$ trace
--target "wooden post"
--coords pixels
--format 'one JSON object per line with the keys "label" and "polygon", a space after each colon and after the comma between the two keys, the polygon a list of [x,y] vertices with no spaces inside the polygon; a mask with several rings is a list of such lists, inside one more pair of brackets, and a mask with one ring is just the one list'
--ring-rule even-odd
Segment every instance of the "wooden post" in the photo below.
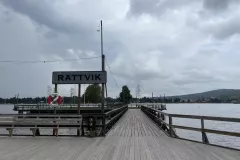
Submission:
{"label": "wooden post", "polygon": [[80,115],[80,109],[81,95],[81,84],[78,84],[78,115]]}
{"label": "wooden post", "polygon": [[81,125],[82,123],[81,128],[82,136],[84,136],[84,132],[83,121],[83,116],[82,118],[82,122]]}
{"label": "wooden post", "polygon": [[173,136],[172,130],[173,132],[172,125],[172,118],[173,117],[169,116],[169,133],[172,138]]}
{"label": "wooden post", "polygon": [[102,122],[103,127],[102,128],[102,136],[105,136],[105,119],[106,119],[105,115],[103,115]]}
{"label": "wooden post", "polygon": [[208,144],[209,144],[209,141],[206,134],[203,130],[204,130],[204,119],[201,119],[201,123],[202,135],[202,142]]}
{"label": "wooden post", "polygon": [[[57,93],[57,84],[55,84],[54,92]],[[57,135],[56,134],[56,129],[53,129],[53,136]],[[56,114],[56,108],[54,108],[54,114]],[[54,123],[56,122],[54,121],[53,121]]]}
{"label": "wooden post", "polygon": [[[81,84],[78,84],[78,115],[80,115],[80,109],[81,95]],[[78,127],[77,132],[77,136],[80,136],[80,130]],[[78,123],[80,123],[79,120]]]}

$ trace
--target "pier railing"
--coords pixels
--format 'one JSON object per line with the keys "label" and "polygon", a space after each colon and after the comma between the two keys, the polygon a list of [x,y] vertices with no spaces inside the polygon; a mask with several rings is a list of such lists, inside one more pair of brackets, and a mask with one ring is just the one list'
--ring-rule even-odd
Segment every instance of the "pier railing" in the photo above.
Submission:
{"label": "pier railing", "polygon": [[[209,133],[223,135],[238,137],[240,137],[240,133],[238,132],[228,131],[224,131],[213,129],[207,129],[204,125],[205,120],[218,121],[231,122],[240,123],[240,118],[219,117],[207,116],[190,115],[174,114],[167,113],[151,108],[145,106],[141,106],[141,110],[145,113],[152,119],[171,137],[183,139],[184,138],[180,138],[175,131],[175,129],[181,129],[195,131],[201,132],[202,136],[202,142],[206,144],[210,144],[206,133]],[[200,128],[194,127],[185,126],[179,125],[174,124],[173,119],[174,118],[179,118],[194,119],[198,119],[201,126]],[[168,117],[168,124],[165,120],[165,116]]]}
{"label": "pier railing", "polygon": [[[65,104],[57,105],[41,104],[16,104],[15,103],[13,111],[14,109],[15,111],[22,110],[40,110],[45,109],[43,110],[51,109],[55,108],[61,110],[67,109],[68,110],[75,109],[79,106],[76,104]],[[101,104],[81,104],[81,107],[87,107],[96,108],[100,108],[101,106]],[[106,104],[104,107],[108,107]]]}
{"label": "pier railing", "polygon": [[105,117],[107,121],[106,120],[106,125],[105,127],[107,131],[117,122],[120,118],[128,109],[128,105],[126,105],[120,108],[114,109],[106,113],[105,112]]}
{"label": "pier railing", "polygon": [[[3,114],[5,115],[0,115],[0,128],[4,128],[9,132],[9,136],[13,136],[13,130],[18,129],[28,129],[32,131],[34,137],[35,135],[40,136],[40,129],[52,129],[53,131],[53,135],[58,136],[58,130],[63,128],[66,129],[66,128],[73,129],[77,129],[77,132],[80,133],[80,131],[82,123],[82,116],[80,115],[32,115],[24,114],[26,115],[7,114]],[[28,135],[24,135],[22,136],[26,136]]]}
{"label": "pier railing", "polygon": [[[84,120],[85,119],[86,119],[86,123],[82,125],[82,135],[85,135],[84,129],[86,128],[90,131],[94,131],[97,129],[95,128],[100,128],[102,130],[98,133],[101,133],[102,136],[106,136],[105,135],[108,131],[121,117],[128,109],[128,107],[129,106],[125,105],[123,107],[117,108],[105,113],[87,113],[82,114]],[[96,122],[101,121],[98,123]]]}
{"label": "pier railing", "polygon": [[[65,104],[55,105],[51,105],[44,103],[41,103],[37,104],[15,104],[13,110],[16,111],[20,111],[39,110],[50,110],[54,109],[61,110],[73,110],[78,108],[78,104]],[[104,108],[112,109],[120,107],[124,105],[125,104],[119,103],[109,103],[104,105]],[[80,108],[101,108],[101,104],[81,104]]]}
{"label": "pier railing", "polygon": [[[95,137],[96,136],[104,136],[108,131],[120,118],[128,109],[128,105],[124,105],[124,106],[117,108],[105,113],[84,113],[79,115],[73,114],[63,114],[65,115],[57,114],[19,114],[0,114],[0,128],[4,128],[9,131],[8,136],[13,136],[13,130],[18,129],[30,129],[34,136],[40,136],[40,129],[52,129],[53,133],[47,136],[53,135],[51,136],[59,136],[58,131],[60,129],[67,128],[72,129],[77,129],[77,136],[86,136],[86,135]],[[15,136],[28,136],[26,135],[19,135],[19,134]],[[1,136],[6,134],[0,134]]]}

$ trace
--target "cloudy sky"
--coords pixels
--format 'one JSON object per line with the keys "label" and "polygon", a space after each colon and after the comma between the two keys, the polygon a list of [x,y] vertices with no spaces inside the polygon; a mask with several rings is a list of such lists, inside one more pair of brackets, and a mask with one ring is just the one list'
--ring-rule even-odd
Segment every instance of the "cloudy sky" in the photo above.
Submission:
{"label": "cloudy sky", "polygon": [[[0,97],[10,97],[19,92],[21,97],[28,96],[47,96],[47,86],[51,84],[52,71],[63,70],[101,70],[101,58],[72,61],[63,61],[51,63],[7,63],[1,61],[32,61],[73,59],[95,57],[100,56],[100,34],[97,30],[101,19],[103,20],[104,48],[107,63],[106,68],[108,72],[108,95],[114,97],[118,95],[122,85],[128,85],[134,96],[137,84],[141,84],[141,96],[151,95],[151,91],[156,95],[164,94],[169,95],[185,94],[223,88],[240,88],[240,13],[240,0],[234,0],[118,0],[0,0]],[[63,95],[69,95],[71,85],[60,85],[59,92]],[[112,73],[117,82],[117,86],[109,71],[110,66]]]}

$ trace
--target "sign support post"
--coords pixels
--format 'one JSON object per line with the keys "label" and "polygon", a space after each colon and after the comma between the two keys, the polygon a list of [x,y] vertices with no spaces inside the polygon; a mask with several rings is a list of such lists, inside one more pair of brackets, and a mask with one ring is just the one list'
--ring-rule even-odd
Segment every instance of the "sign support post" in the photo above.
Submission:
{"label": "sign support post", "polygon": [[[55,84],[54,91],[56,94],[57,92],[57,84]],[[55,137],[56,133],[56,129],[53,129],[53,134]],[[54,107],[54,114],[56,114],[56,107]],[[56,121],[52,121],[55,123],[56,123]]]}
{"label": "sign support post", "polygon": [[[105,71],[105,55],[103,53],[103,36],[102,23],[102,19],[100,22],[101,39],[101,48],[102,62],[102,71]],[[102,98],[100,99],[102,99],[101,103],[102,107],[101,105],[102,109],[102,113],[104,113],[104,83],[102,83],[102,94],[101,92]]]}
{"label": "sign support post", "polygon": [[[102,70],[104,73],[105,69],[105,55],[103,53],[103,36],[102,23],[102,19],[100,22],[101,38],[101,47],[102,63]],[[104,87],[105,83],[102,83],[102,90],[101,97],[102,95],[101,102],[101,108],[103,114],[104,112],[104,106],[105,98],[104,94],[105,95],[104,91]],[[104,137],[105,133],[105,115],[103,115],[102,120],[102,126],[103,124],[102,130],[102,134]]]}
{"label": "sign support post", "polygon": [[81,95],[81,84],[78,84],[78,114],[80,114],[80,109]]}
{"label": "sign support post", "polygon": [[[105,94],[105,90],[104,86],[105,88],[105,83],[102,83],[102,93],[101,94],[102,98],[100,99],[102,99],[101,103],[102,107],[101,105],[102,109],[102,113],[104,113],[104,108]],[[102,71],[104,71],[105,66],[104,61],[105,63],[105,55],[102,55]]]}
{"label": "sign support post", "polygon": [[[81,84],[78,84],[78,115],[80,115],[80,109],[81,95]],[[80,129],[81,128],[77,129],[77,136],[80,136]],[[82,126],[82,131],[84,129]],[[79,124],[79,121],[78,122]]]}
{"label": "sign support post", "polygon": [[[54,71],[52,74],[52,84],[55,84],[55,91],[57,91],[57,84],[78,84],[78,114],[80,114],[81,88],[81,84],[102,84],[102,88],[101,101],[102,106],[101,109],[103,114],[104,112],[104,84],[108,83],[107,82],[107,73],[104,68],[104,60],[105,58],[103,54],[102,57],[102,71]],[[106,115],[102,114],[102,134],[105,135],[105,116]],[[80,135],[80,129],[78,129],[77,134]],[[82,128],[82,135],[84,135],[83,126]]]}

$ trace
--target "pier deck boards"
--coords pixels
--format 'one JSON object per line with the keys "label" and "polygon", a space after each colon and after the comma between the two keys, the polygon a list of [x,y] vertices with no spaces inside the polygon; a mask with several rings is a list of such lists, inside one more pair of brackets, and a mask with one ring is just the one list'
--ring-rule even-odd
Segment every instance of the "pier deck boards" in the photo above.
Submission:
{"label": "pier deck boards", "polygon": [[128,110],[112,129],[111,129],[106,137],[97,138],[75,137],[10,137],[12,138],[4,137],[0,138],[0,159],[3,160],[49,160],[240,160],[240,152],[197,143],[170,138],[163,133],[142,111],[134,109],[136,110]]}

